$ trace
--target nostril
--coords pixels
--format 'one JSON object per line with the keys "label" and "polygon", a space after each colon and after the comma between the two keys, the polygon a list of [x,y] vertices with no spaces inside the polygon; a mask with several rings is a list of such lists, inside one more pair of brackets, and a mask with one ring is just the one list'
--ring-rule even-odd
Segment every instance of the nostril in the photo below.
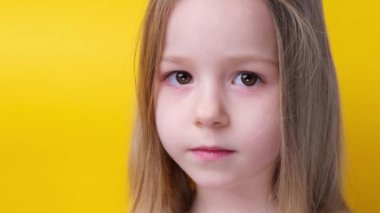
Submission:
{"label": "nostril", "polygon": [[229,116],[227,112],[225,107],[223,95],[215,90],[215,86],[207,90],[201,90],[203,91],[198,97],[193,106],[194,106],[193,123],[199,127],[214,128],[219,128],[229,124]]}
{"label": "nostril", "polygon": [[229,118],[227,114],[223,111],[212,111],[214,112],[204,113],[206,112],[196,114],[195,119],[195,125],[199,127],[215,128],[219,128],[225,126],[229,124]]}

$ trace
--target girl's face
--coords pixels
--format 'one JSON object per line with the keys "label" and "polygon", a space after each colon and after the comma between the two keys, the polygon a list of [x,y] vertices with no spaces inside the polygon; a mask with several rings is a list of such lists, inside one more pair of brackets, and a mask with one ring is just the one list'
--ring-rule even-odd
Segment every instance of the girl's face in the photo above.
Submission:
{"label": "girl's face", "polygon": [[274,25],[264,0],[182,0],[177,2],[168,22],[162,59],[159,71],[155,110],[158,133],[163,146],[168,153],[177,163],[194,181],[198,187],[226,187],[268,176],[272,173],[272,169],[280,148],[280,134],[279,77],[277,48]]}

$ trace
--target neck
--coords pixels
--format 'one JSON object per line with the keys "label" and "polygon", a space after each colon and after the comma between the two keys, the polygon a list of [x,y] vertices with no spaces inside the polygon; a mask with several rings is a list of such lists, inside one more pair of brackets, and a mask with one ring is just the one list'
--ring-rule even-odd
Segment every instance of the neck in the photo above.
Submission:
{"label": "neck", "polygon": [[266,171],[253,178],[248,181],[240,181],[236,184],[226,187],[207,187],[197,186],[196,196],[192,208],[191,213],[222,213],[233,212],[246,213],[250,212],[261,213],[271,213],[276,212],[275,208],[275,204],[272,198],[271,179],[272,172]]}

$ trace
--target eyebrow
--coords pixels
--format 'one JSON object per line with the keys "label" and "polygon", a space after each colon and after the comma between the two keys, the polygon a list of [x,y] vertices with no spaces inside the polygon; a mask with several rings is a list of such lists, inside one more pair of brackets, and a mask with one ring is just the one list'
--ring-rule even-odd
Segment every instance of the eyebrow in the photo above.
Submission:
{"label": "eyebrow", "polygon": [[[235,55],[229,55],[225,56],[225,60],[231,61],[232,62],[236,64],[241,64],[254,61],[263,62],[268,63],[273,65],[278,66],[278,61],[274,59],[269,58],[258,55],[250,54],[240,54]],[[167,55],[162,57],[162,61],[166,61],[174,63],[186,63],[190,62],[190,59],[188,57],[171,55]]]}

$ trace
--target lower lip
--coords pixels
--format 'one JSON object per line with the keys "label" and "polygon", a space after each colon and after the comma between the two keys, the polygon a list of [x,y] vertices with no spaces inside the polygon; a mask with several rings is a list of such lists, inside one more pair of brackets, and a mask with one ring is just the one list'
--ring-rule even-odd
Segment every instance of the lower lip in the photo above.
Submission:
{"label": "lower lip", "polygon": [[234,153],[234,151],[226,150],[191,150],[195,155],[204,160],[216,160],[224,158]]}

